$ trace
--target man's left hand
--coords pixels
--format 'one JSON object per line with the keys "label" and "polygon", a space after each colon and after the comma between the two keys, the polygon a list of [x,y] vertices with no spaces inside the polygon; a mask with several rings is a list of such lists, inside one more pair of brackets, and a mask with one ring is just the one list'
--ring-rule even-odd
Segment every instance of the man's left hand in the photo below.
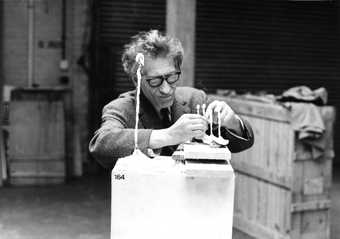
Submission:
{"label": "man's left hand", "polygon": [[242,131],[240,123],[235,113],[231,108],[226,102],[222,101],[215,100],[208,105],[206,112],[206,116],[210,121],[210,111],[214,112],[213,113],[213,123],[218,124],[218,112],[220,112],[221,120],[221,126],[226,128],[231,129],[238,133],[241,133]]}

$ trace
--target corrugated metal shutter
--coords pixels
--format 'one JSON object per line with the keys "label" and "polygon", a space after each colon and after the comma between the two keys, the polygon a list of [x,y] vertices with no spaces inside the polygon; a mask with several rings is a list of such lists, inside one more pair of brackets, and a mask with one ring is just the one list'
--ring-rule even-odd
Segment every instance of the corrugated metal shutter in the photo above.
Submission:
{"label": "corrugated metal shutter", "polygon": [[161,1],[157,0],[128,0],[122,1],[100,0],[98,5],[97,26],[97,37],[102,47],[106,48],[110,56],[108,60],[111,65],[111,70],[109,76],[116,92],[123,92],[132,88],[132,84],[126,77],[121,66],[121,55],[124,44],[125,44],[129,41],[130,37],[136,34],[140,31],[146,31],[152,29],[159,29],[164,31],[165,27],[165,13],[166,7],[165,0]]}
{"label": "corrugated metal shutter", "polygon": [[91,94],[91,107],[90,111],[95,115],[96,119],[92,119],[91,125],[96,128],[101,120],[99,119],[102,107],[121,93],[133,89],[133,84],[126,76],[121,65],[121,56],[124,44],[128,43],[131,37],[141,31],[146,31],[153,29],[165,30],[166,8],[166,0],[127,0],[123,1],[103,0],[94,1],[95,6],[94,15],[94,32],[93,36],[94,44],[92,59],[94,66],[94,72],[92,72],[92,78],[90,86]]}
{"label": "corrugated metal shutter", "polygon": [[[338,36],[339,30],[337,15],[338,10],[335,2],[314,2],[308,1],[304,2],[284,1],[237,1],[197,0],[196,49],[196,87],[203,88],[211,92],[217,89],[235,89],[241,92],[250,91],[263,91],[279,94],[284,90],[297,85],[307,85],[313,89],[323,86],[329,91],[329,104],[340,107],[340,83],[338,83],[340,74],[339,59],[340,61]],[[340,134],[335,134],[336,142],[340,143]]]}

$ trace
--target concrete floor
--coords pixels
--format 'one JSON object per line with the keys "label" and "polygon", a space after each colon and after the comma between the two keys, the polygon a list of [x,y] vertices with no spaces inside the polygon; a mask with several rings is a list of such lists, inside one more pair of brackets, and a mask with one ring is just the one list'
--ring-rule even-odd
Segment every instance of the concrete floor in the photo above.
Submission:
{"label": "concrete floor", "polygon": [[85,176],[81,179],[76,180],[63,185],[43,187],[22,187],[0,188],[0,238],[5,239],[106,239],[110,238],[110,186],[109,188],[110,179],[108,175],[100,177]]}
{"label": "concrete floor", "polygon": [[[90,176],[86,176],[63,185],[43,187],[10,187],[0,188],[0,239],[7,239],[105,239],[110,238],[110,178],[108,173],[100,177]],[[340,239],[340,176],[334,173],[332,196],[332,214],[331,239]]]}

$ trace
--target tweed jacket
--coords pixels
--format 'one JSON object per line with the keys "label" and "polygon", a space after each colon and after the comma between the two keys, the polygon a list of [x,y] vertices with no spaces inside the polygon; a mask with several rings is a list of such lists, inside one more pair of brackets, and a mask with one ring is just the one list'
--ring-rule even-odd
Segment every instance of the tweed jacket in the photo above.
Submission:
{"label": "tweed jacket", "polygon": [[[112,168],[118,158],[124,157],[130,155],[134,149],[134,139],[136,90],[124,93],[116,99],[112,101],[103,108],[101,127],[96,132],[90,142],[89,147],[90,152],[99,163],[106,168]],[[149,141],[152,129],[162,129],[162,122],[159,115],[151,104],[143,94],[141,94],[140,101],[140,108],[138,129],[138,146],[140,150],[146,153],[149,146]],[[208,102],[206,94],[203,91],[188,87],[176,87],[174,103],[171,107],[171,123],[175,123],[180,116],[186,113],[195,113],[197,104],[201,105]],[[229,143],[228,147],[231,152],[239,152],[252,146],[254,139],[253,133],[251,127],[248,122],[242,119],[244,127],[242,136],[238,136],[230,130],[222,128],[221,132],[224,138],[229,139]]]}

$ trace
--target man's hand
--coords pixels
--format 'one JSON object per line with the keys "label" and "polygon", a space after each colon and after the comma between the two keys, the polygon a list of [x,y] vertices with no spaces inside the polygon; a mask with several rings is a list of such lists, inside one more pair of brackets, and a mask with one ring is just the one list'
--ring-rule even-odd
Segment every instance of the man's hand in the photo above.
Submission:
{"label": "man's hand", "polygon": [[221,126],[230,129],[232,129],[238,133],[241,133],[242,131],[239,120],[237,119],[236,115],[229,105],[226,102],[222,101],[215,100],[208,105],[206,112],[206,116],[210,121],[210,111],[214,112],[213,113],[213,121],[216,125],[218,122],[218,112],[220,112],[221,120]]}
{"label": "man's hand", "polygon": [[199,139],[203,138],[204,134],[208,127],[208,122],[205,116],[194,114],[184,114],[171,126],[169,128],[157,130],[153,130],[150,137],[149,146],[153,149],[160,148],[171,145],[176,145],[190,140],[193,138]]}
{"label": "man's hand", "polygon": [[170,145],[174,145],[178,144],[183,143],[194,138],[199,139],[203,138],[204,134],[208,127],[208,122],[206,118],[204,116],[196,114],[184,114],[170,127],[166,130],[168,136],[169,142]]}

